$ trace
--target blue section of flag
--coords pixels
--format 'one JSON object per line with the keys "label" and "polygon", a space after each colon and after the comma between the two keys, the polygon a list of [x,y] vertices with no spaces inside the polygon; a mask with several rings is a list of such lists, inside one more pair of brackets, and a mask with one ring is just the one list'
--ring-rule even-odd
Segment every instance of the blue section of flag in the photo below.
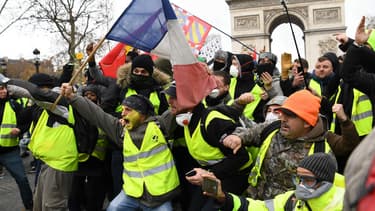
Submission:
{"label": "blue section of flag", "polygon": [[112,27],[105,38],[124,43],[144,51],[149,52],[156,47],[166,34],[167,32],[167,20],[172,19],[177,19],[169,1],[167,0],[133,0]]}

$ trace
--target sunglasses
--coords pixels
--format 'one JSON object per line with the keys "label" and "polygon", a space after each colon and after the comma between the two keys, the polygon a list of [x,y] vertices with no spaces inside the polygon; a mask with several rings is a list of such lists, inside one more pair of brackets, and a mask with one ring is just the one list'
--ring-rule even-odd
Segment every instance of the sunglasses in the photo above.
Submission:
{"label": "sunglasses", "polygon": [[296,185],[298,185],[302,183],[305,186],[309,188],[314,188],[317,184],[321,182],[322,180],[316,177],[303,175],[295,175],[297,176],[293,176],[293,183]]}

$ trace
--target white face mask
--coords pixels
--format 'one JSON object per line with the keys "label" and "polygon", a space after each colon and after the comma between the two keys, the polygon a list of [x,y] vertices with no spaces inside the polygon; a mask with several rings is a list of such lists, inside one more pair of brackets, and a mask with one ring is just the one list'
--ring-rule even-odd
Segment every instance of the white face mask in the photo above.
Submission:
{"label": "white face mask", "polygon": [[219,89],[215,88],[216,89],[213,89],[209,95],[209,97],[213,98],[217,98],[218,97],[220,93]]}
{"label": "white face mask", "polygon": [[273,112],[269,112],[266,114],[265,121],[274,121],[279,119],[279,115]]}
{"label": "white face mask", "polygon": [[186,112],[188,113],[183,113],[176,115],[176,123],[181,126],[183,127],[188,125],[190,122],[192,115],[192,113],[190,112]]}
{"label": "white face mask", "polygon": [[230,70],[230,72],[229,72],[232,77],[237,78],[239,74],[239,71],[237,67],[233,65],[231,65]]}

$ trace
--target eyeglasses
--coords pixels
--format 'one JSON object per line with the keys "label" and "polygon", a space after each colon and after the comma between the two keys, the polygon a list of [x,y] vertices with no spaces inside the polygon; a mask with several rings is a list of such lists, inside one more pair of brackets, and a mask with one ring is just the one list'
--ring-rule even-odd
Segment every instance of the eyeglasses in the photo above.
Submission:
{"label": "eyeglasses", "polygon": [[293,176],[293,183],[296,185],[302,184],[309,188],[314,188],[317,184],[321,182],[322,180],[316,177],[303,175],[295,175],[297,176]]}

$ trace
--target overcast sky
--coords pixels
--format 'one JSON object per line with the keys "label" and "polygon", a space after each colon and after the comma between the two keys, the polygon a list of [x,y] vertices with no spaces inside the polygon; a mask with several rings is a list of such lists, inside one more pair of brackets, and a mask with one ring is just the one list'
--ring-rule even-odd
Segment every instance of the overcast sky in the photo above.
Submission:
{"label": "overcast sky", "polygon": [[[7,57],[13,59],[24,58],[29,59],[34,57],[32,53],[33,49],[38,48],[41,52],[41,57],[46,58],[52,55],[54,43],[49,40],[49,35],[44,34],[31,31],[20,30],[17,28],[12,28],[1,35],[0,36],[0,57]],[[174,3],[211,24],[230,34],[230,20],[229,9],[224,0],[170,0]],[[374,4],[375,6],[374,0],[346,0],[345,16],[347,28],[347,34],[352,37],[353,37],[361,16],[375,16]],[[114,12],[115,20],[127,6],[130,0],[115,0],[114,7],[116,9]],[[223,46],[224,50],[231,51],[230,39],[224,36],[223,37]],[[288,44],[282,47],[287,52],[292,52],[288,48],[294,49],[293,41],[292,44]],[[278,29],[281,31],[289,30],[290,35],[290,28],[285,29]],[[100,38],[102,35],[98,35]]]}

